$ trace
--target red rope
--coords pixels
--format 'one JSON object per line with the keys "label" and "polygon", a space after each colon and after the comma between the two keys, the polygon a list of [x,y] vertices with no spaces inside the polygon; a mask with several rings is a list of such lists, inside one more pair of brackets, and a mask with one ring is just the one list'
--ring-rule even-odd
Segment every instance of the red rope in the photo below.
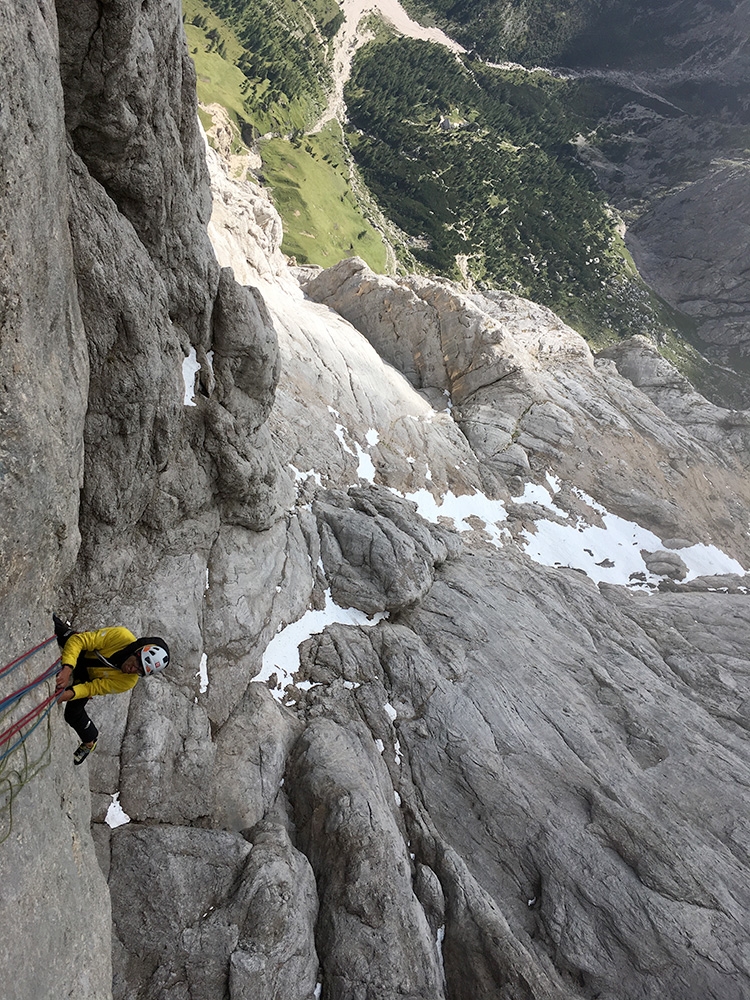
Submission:
{"label": "red rope", "polygon": [[7,705],[22,698],[28,692],[52,675],[56,670],[60,662],[60,657],[54,663],[34,679],[23,687],[13,692],[0,700],[0,711]]}
{"label": "red rope", "polygon": [[56,637],[52,636],[31,649],[22,654],[12,661],[0,669],[0,677],[1,677],[8,673],[16,666],[25,659],[31,656],[54,641]]}
{"label": "red rope", "polygon": [[63,692],[59,691],[49,696],[18,720],[10,727],[0,734],[0,747],[6,743],[33,719],[42,713],[48,705],[60,697]]}

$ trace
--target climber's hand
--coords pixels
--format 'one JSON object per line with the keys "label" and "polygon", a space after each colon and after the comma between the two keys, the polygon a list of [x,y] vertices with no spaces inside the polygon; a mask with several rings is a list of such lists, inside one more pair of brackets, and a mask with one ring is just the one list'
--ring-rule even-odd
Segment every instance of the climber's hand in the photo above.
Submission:
{"label": "climber's hand", "polygon": [[73,672],[71,666],[63,666],[56,676],[55,692],[57,692],[68,687]]}

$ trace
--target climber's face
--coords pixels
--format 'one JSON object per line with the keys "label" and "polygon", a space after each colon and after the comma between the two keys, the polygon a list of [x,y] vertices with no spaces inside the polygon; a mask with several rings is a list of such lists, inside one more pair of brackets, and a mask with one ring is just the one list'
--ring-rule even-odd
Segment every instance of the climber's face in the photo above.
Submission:
{"label": "climber's face", "polygon": [[126,673],[133,674],[142,674],[139,656],[133,654],[125,660],[121,667],[121,670]]}

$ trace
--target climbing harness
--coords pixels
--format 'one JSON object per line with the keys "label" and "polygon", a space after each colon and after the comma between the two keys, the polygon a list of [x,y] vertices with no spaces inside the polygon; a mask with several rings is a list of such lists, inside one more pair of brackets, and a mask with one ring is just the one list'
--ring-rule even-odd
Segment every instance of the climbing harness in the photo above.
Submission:
{"label": "climbing harness", "polygon": [[[53,705],[57,703],[62,692],[54,692],[45,697],[31,709],[4,727],[3,723],[13,714],[13,710],[26,695],[57,674],[60,663],[59,657],[36,677],[16,690],[0,698],[0,817],[7,813],[7,830],[4,834],[0,833],[0,845],[9,836],[12,829],[12,804],[19,790],[49,764],[47,756],[51,740],[50,715]],[[17,667],[55,641],[56,637],[52,636],[21,655],[0,669],[0,680],[9,676]],[[32,762],[29,758],[26,740],[46,720],[47,724],[45,745],[39,757]],[[11,768],[9,758],[20,747],[23,751],[23,765]]]}

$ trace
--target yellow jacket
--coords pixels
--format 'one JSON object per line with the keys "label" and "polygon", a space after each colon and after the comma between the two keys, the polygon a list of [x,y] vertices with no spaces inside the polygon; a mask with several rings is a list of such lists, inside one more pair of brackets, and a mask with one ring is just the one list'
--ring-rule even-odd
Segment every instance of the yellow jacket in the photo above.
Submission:
{"label": "yellow jacket", "polygon": [[136,641],[136,636],[126,628],[117,626],[89,632],[74,633],[66,642],[61,655],[61,665],[75,667],[80,653],[84,653],[83,661],[88,669],[90,680],[84,683],[73,684],[74,700],[113,693],[122,693],[133,688],[139,679],[139,674],[124,673],[119,669],[104,662],[100,658],[106,660],[132,643]]}

